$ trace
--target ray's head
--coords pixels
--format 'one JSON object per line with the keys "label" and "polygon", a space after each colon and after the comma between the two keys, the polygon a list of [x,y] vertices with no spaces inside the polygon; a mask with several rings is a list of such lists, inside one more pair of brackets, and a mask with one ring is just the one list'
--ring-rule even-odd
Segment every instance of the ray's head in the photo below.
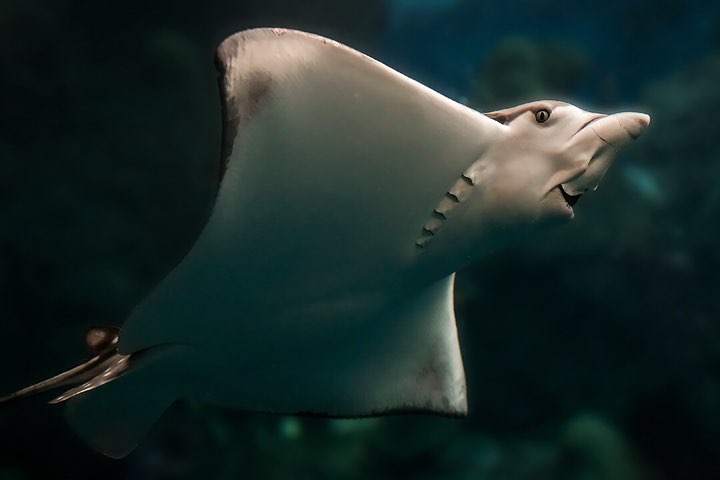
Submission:
{"label": "ray's head", "polygon": [[489,199],[514,208],[516,216],[525,214],[536,221],[574,218],[574,206],[582,195],[596,188],[621,147],[640,136],[650,123],[650,117],[644,113],[625,112],[608,115],[588,112],[568,103],[553,101],[538,101],[487,114],[488,117],[501,124],[500,140],[494,144],[488,158],[491,163],[485,166],[489,177],[486,185],[493,194]]}
{"label": "ray's head", "polygon": [[[640,136],[650,123],[650,117],[642,113],[625,112],[608,115],[589,112],[567,103],[554,101],[537,101],[486,114],[494,123],[496,134],[478,160],[462,176],[472,187],[472,193],[452,196],[457,200],[464,198],[443,223],[450,244],[450,237],[464,245],[454,244],[462,250],[463,258],[470,259],[478,257],[471,251],[486,252],[506,244],[513,239],[540,227],[566,222],[574,217],[576,204],[583,194],[595,189],[610,166],[618,150],[626,144]],[[460,180],[453,189],[468,188]],[[435,235],[433,242],[440,240],[440,235]]]}

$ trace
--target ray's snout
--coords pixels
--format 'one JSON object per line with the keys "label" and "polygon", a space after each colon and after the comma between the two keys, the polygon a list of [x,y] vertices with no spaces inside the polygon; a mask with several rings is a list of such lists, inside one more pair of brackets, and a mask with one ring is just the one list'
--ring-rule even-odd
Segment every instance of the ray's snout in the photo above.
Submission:
{"label": "ray's snout", "polygon": [[[577,195],[596,188],[599,182],[611,165],[618,150],[641,135],[650,124],[650,116],[644,113],[630,112],[624,112],[605,116],[596,116],[582,129],[582,133],[576,136],[574,152],[585,151],[585,156],[591,158],[583,174],[562,184],[563,189],[569,196]],[[601,143],[597,142],[598,138]]]}
{"label": "ray's snout", "polygon": [[600,118],[587,125],[602,140],[616,149],[621,147],[640,136],[650,123],[650,119],[649,115],[643,113],[629,112],[621,112]]}
{"label": "ray's snout", "polygon": [[650,116],[643,113],[627,112],[618,114],[617,113],[616,117],[621,126],[633,140],[638,138],[650,124]]}

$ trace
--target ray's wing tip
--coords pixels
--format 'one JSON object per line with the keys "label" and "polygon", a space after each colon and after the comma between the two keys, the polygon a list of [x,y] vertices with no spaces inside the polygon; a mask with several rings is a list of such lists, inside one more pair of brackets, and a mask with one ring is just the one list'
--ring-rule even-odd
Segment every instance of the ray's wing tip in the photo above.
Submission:
{"label": "ray's wing tip", "polygon": [[[215,65],[219,73],[223,74],[230,70],[233,63],[233,59],[237,57],[238,53],[249,40],[262,41],[267,41],[286,36],[309,41],[334,47],[339,47],[355,53],[362,53],[348,46],[319,34],[310,32],[293,29],[274,27],[261,27],[243,30],[226,37],[218,46],[215,53]],[[371,58],[364,54],[360,56]]]}
{"label": "ray's wing tip", "polygon": [[282,36],[289,33],[298,34],[302,34],[305,32],[281,28],[266,27],[264,28],[256,28],[243,30],[233,34],[224,39],[218,46],[215,53],[215,66],[219,73],[224,74],[229,68],[241,47],[248,39],[271,35],[278,36]]}
{"label": "ray's wing tip", "polygon": [[214,61],[216,70],[221,76],[226,74],[229,67],[230,60],[234,57],[238,49],[238,43],[239,39],[236,37],[240,34],[236,34],[223,40],[217,48],[215,54]]}

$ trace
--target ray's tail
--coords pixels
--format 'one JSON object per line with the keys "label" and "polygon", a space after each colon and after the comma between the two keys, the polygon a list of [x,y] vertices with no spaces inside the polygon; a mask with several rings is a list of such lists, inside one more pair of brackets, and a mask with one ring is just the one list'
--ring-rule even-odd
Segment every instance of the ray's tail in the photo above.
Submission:
{"label": "ray's tail", "polygon": [[123,355],[118,352],[118,344],[120,329],[116,327],[93,327],[88,330],[85,336],[85,341],[90,351],[95,357],[79,365],[43,381],[17,391],[5,396],[0,397],[0,403],[6,403],[30,397],[57,388],[70,385],[75,385],[74,387],[49,402],[53,404],[63,402],[75,396],[93,389],[111,381],[124,373],[128,368],[130,355]]}
{"label": "ray's tail", "polygon": [[63,386],[74,386],[48,403],[66,403],[65,417],[73,431],[94,449],[113,458],[122,458],[136,447],[166,409],[178,398],[187,375],[186,350],[177,345],[159,345],[129,354],[121,354],[119,350],[120,329],[115,327],[94,327],[87,331],[85,340],[94,358],[53,377],[0,398],[0,403],[7,403],[36,395]]}

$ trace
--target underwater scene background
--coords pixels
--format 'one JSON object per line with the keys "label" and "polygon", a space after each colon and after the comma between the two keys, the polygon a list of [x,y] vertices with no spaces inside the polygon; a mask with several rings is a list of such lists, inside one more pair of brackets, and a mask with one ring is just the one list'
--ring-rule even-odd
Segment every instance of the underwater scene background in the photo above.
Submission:
{"label": "underwater scene background", "polygon": [[647,111],[654,121],[641,140],[622,154],[596,193],[581,200],[575,222],[491,256],[457,277],[456,308],[468,383],[469,417],[457,420],[417,415],[346,421],[230,412],[192,403],[175,405],[136,452],[124,460],[109,460],[84,446],[63,423],[61,408],[46,405],[50,395],[0,408],[0,480],[61,478],[146,479],[314,479],[643,480],[720,478],[720,38],[720,3],[707,1],[391,0],[232,0],[178,1],[0,0],[0,393],[9,392],[81,362],[86,355],[81,333],[95,324],[121,324],[129,311],[182,256],[199,232],[212,200],[209,178],[216,175],[220,146],[220,109],[212,54],[219,41],[238,30],[261,26],[297,28],[321,34],[352,46],[456,100],[483,111],[547,97],[567,100],[594,111]]}

